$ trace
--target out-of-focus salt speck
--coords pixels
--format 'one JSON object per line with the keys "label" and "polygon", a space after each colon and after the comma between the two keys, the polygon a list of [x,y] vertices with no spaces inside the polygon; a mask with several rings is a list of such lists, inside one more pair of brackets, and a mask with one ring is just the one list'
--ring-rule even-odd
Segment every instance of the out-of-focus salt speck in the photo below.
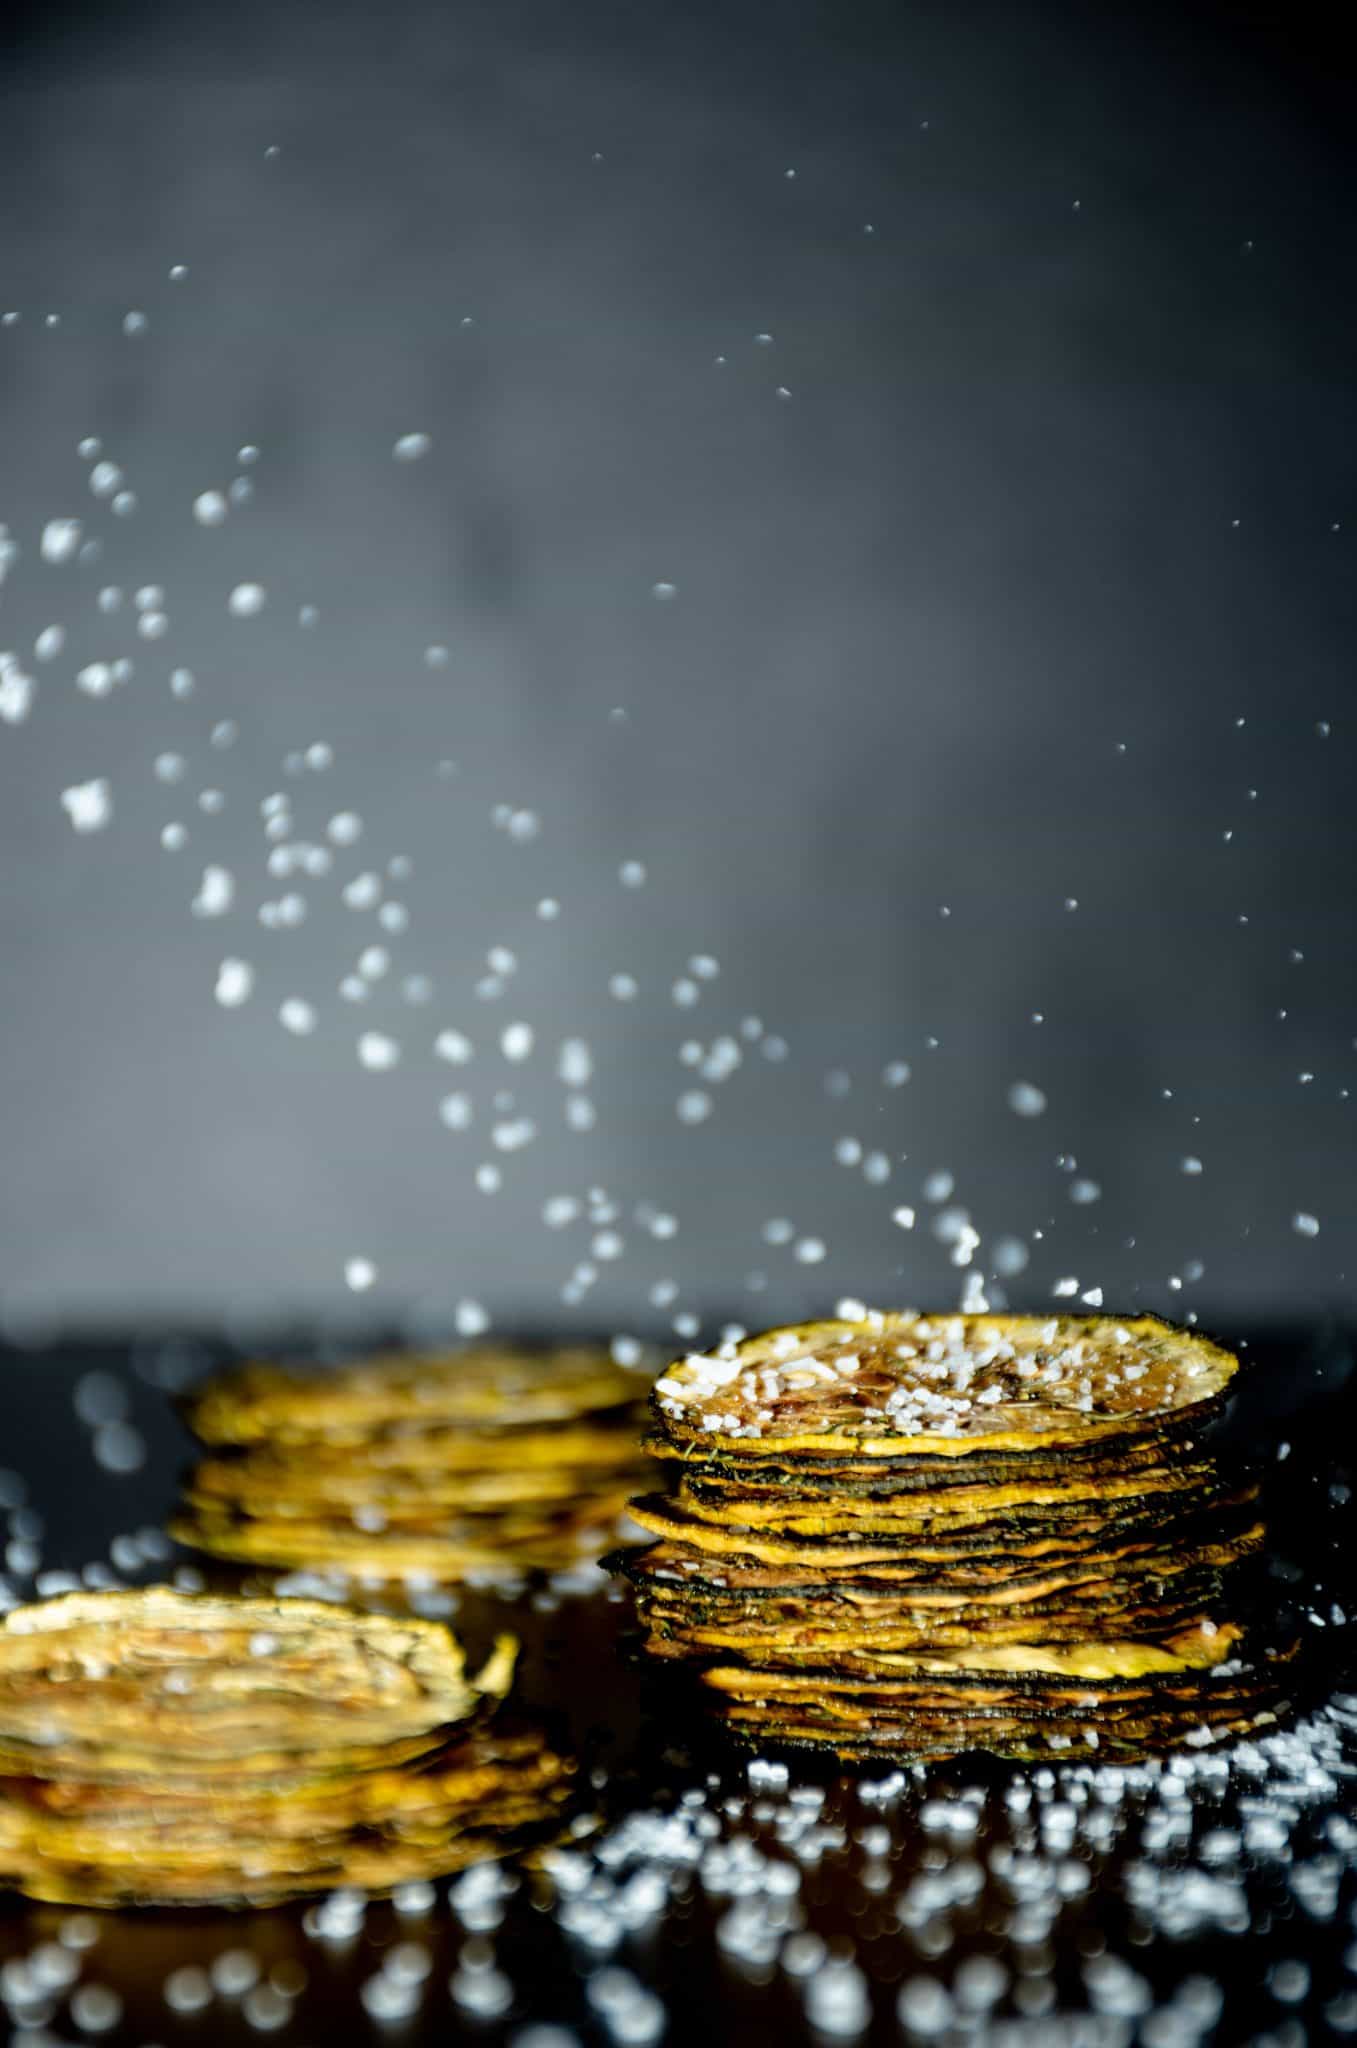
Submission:
{"label": "out-of-focus salt speck", "polygon": [[955,1189],[955,1177],[949,1170],[941,1169],[928,1175],[923,1184],[923,1192],[925,1199],[932,1203],[940,1203],[948,1201]]}
{"label": "out-of-focus salt speck", "polygon": [[317,1025],[317,1012],[311,1004],[300,998],[287,998],[280,1005],[278,1015],[283,1028],[294,1035],[305,1036],[313,1033]]}
{"label": "out-of-focus salt speck", "polygon": [[300,627],[308,630],[315,626],[319,618],[319,610],[314,604],[303,604],[298,611],[298,622]]}
{"label": "out-of-focus salt speck", "polygon": [[79,549],[82,533],[81,521],[73,518],[55,518],[46,523],[41,536],[40,551],[43,559],[50,564],[59,565],[71,560]]}
{"label": "out-of-focus salt speck", "polygon": [[557,899],[548,897],[540,900],[536,907],[536,916],[543,921],[555,921],[560,915],[560,905]]}
{"label": "out-of-focus salt speck", "polygon": [[338,992],[345,1001],[360,1002],[368,999],[370,992],[369,985],[360,976],[351,974],[342,977],[338,985]]}
{"label": "out-of-focus salt speck", "polygon": [[889,1157],[881,1151],[872,1151],[866,1155],[862,1163],[862,1173],[865,1180],[872,1185],[882,1185],[890,1177],[891,1169]]}
{"label": "out-of-focus salt speck", "polygon": [[116,686],[112,663],[100,660],[86,664],[78,670],[75,679],[77,687],[85,694],[97,698],[109,695]]}
{"label": "out-of-focus salt speck", "polygon": [[169,280],[177,282],[183,282],[189,274],[187,265],[181,264],[176,264],[171,266],[168,272]]}
{"label": "out-of-focus salt speck", "polygon": [[390,954],[385,948],[376,945],[365,948],[360,954],[357,963],[360,974],[369,981],[383,978],[389,970],[391,963]]}
{"label": "out-of-focus salt speck", "polygon": [[458,1334],[469,1338],[483,1334],[490,1328],[491,1319],[485,1308],[478,1302],[465,1297],[457,1303],[454,1313],[454,1323]]}
{"label": "out-of-focus salt speck", "polygon": [[518,843],[525,843],[537,837],[541,828],[541,822],[537,813],[528,809],[518,809],[511,812],[505,827],[509,837]]}
{"label": "out-of-focus salt speck", "polygon": [[474,993],[479,1000],[490,1001],[498,999],[504,993],[504,984],[500,976],[488,975],[479,979],[474,987]]}
{"label": "out-of-focus salt speck", "polygon": [[683,1007],[691,1007],[699,1001],[700,992],[696,982],[686,977],[681,977],[672,984],[671,997],[676,1006]]}
{"label": "out-of-focus salt speck", "polygon": [[291,2016],[292,2008],[289,1999],[271,1984],[259,1984],[246,1994],[242,2002],[241,2011],[248,2024],[261,2031],[274,2031],[284,2026]]}
{"label": "out-of-focus salt speck", "polygon": [[378,1268],[372,1260],[362,1255],[348,1257],[344,1264],[343,1274],[346,1285],[354,1292],[366,1292],[374,1286],[378,1277]]}
{"label": "out-of-focus salt speck", "polygon": [[117,1474],[124,1475],[140,1470],[145,1464],[146,1450],[145,1441],[136,1429],[123,1421],[110,1421],[99,1426],[94,1433],[93,1451],[96,1460],[104,1469]]}
{"label": "out-of-focus salt speck", "polygon": [[200,809],[206,814],[218,814],[224,809],[226,800],[224,793],[219,789],[213,787],[202,790],[197,800]]}
{"label": "out-of-focus salt speck", "polygon": [[1071,1183],[1068,1196],[1073,1204],[1084,1206],[1095,1203],[1100,1199],[1101,1193],[1100,1185],[1091,1179],[1080,1178]]}
{"label": "out-of-focus salt speck", "polygon": [[652,596],[661,601],[668,601],[673,599],[678,595],[677,585],[667,581],[658,581],[652,585]]}
{"label": "out-of-focus salt speck", "polygon": [[884,1068],[882,1074],[883,1084],[892,1088],[902,1086],[910,1080],[912,1069],[908,1061],[898,1060],[888,1063]]}
{"label": "out-of-focus salt speck", "polygon": [[436,643],[425,647],[423,658],[426,666],[430,668],[442,668],[447,666],[449,659],[449,651],[446,645]]}
{"label": "out-of-focus salt speck", "polygon": [[432,980],[427,975],[413,974],[404,977],[401,984],[402,997],[407,1002],[417,1006],[431,1001],[434,991]]}
{"label": "out-of-focus salt speck", "polygon": [[96,602],[99,611],[105,615],[114,615],[121,609],[124,593],[119,586],[111,585],[101,588],[97,594]]}
{"label": "out-of-focus salt speck", "polygon": [[1322,738],[1326,738],[1330,736],[1332,729],[1330,720],[1318,720],[1315,726],[1315,733]]}
{"label": "out-of-focus salt speck", "polygon": [[403,462],[414,462],[429,453],[432,447],[432,438],[426,432],[410,432],[401,436],[395,441],[392,451],[394,459]]}
{"label": "out-of-focus salt speck", "polygon": [[569,1088],[581,1088],[588,1085],[593,1073],[592,1053],[587,1041],[579,1038],[571,1038],[562,1042],[558,1056],[557,1069],[558,1077]]}
{"label": "out-of-focus salt speck", "polygon": [[45,662],[54,658],[61,652],[65,642],[65,628],[58,624],[53,624],[42,630],[36,637],[33,650],[35,659]]}
{"label": "out-of-focus salt speck", "polygon": [[104,1423],[126,1419],[130,1404],[126,1386],[112,1373],[96,1369],[81,1376],[73,1390],[72,1403],[78,1419],[92,1429]]}
{"label": "out-of-focus salt speck", "polygon": [[117,2026],[123,2014],[123,2002],[119,1995],[109,1987],[96,1984],[85,1984],[77,1987],[70,1995],[69,2010],[72,2021],[82,2032],[98,2034],[106,2032]]}
{"label": "out-of-focus salt speck", "polygon": [[581,1210],[579,1200],[567,1195],[549,1197],[542,1207],[542,1218],[545,1225],[552,1229],[561,1229],[579,1217]]}
{"label": "out-of-focus salt speck", "polygon": [[1194,1155],[1186,1155],[1180,1161],[1180,1172],[1189,1177],[1202,1175],[1204,1169],[1202,1160]]}
{"label": "out-of-focus salt speck", "polygon": [[996,1240],[993,1249],[993,1260],[994,1270],[1003,1277],[1013,1277],[1025,1270],[1029,1262],[1030,1255],[1027,1247],[1018,1237],[1006,1236]]}
{"label": "out-of-focus salt speck", "polygon": [[461,1130],[469,1128],[473,1120],[473,1107],[471,1099],[466,1093],[458,1091],[444,1096],[439,1104],[438,1113],[441,1121],[448,1129]]}
{"label": "out-of-focus salt speck", "polygon": [[152,639],[163,638],[169,627],[169,618],[164,612],[146,611],[141,614],[137,622],[137,630],[141,638]]}
{"label": "out-of-focus salt speck", "polygon": [[[228,489],[228,497],[231,505],[241,505],[249,502],[254,494],[254,484],[248,477],[240,476],[233,479]],[[299,623],[306,623],[299,614]]]}
{"label": "out-of-focus salt speck", "polygon": [[83,460],[92,461],[101,453],[102,445],[98,437],[88,436],[81,439],[77,446],[77,453]]}
{"label": "out-of-focus salt speck", "polygon": [[210,1965],[209,1972],[212,1988],[222,1997],[240,1997],[260,1980],[260,1963],[249,1949],[237,1948],[224,1951]]}
{"label": "out-of-focus salt speck", "polygon": [[357,1051],[360,1064],[369,1071],[382,1072],[392,1070],[400,1062],[401,1050],[399,1042],[388,1034],[377,1032],[368,1032],[361,1035],[357,1042]]}
{"label": "out-of-focus salt speck", "polygon": [[333,843],[340,845],[352,845],[360,838],[363,828],[362,818],[356,813],[351,811],[343,811],[332,816],[326,826],[327,835]]}
{"label": "out-of-focus salt speck", "polygon": [[33,680],[19,665],[12,655],[0,653],[0,719],[14,726],[22,723],[31,709],[35,688]]}
{"label": "out-of-focus salt speck", "polygon": [[681,1094],[676,1103],[676,1114],[681,1122],[692,1125],[705,1121],[711,1113],[713,1107],[712,1098],[703,1090],[689,1090]]}
{"label": "out-of-focus salt speck", "polygon": [[218,1003],[227,1008],[238,1007],[247,1001],[253,990],[254,970],[250,964],[238,958],[228,958],[221,963],[218,970],[214,993]]}
{"label": "out-of-focus salt speck", "polygon": [[1064,901],[1064,907],[1067,912],[1072,912],[1078,909],[1079,905],[1078,899],[1073,897],[1067,897]]}
{"label": "out-of-focus salt speck", "polygon": [[231,871],[219,865],[208,865],[204,870],[200,887],[190,906],[193,915],[200,918],[209,918],[226,914],[231,908],[235,894],[235,882]]}
{"label": "out-of-focus salt speck", "polygon": [[185,668],[178,668],[171,672],[170,685],[172,694],[177,698],[186,698],[192,694],[196,686],[196,679],[192,671]]}
{"label": "out-of-focus salt speck", "polygon": [[1319,1234],[1320,1228],[1319,1219],[1310,1213],[1297,1211],[1291,1219],[1293,1231],[1300,1235],[1313,1238]]}
{"label": "out-of-focus salt speck", "polygon": [[253,617],[261,612],[266,602],[266,591],[261,583],[248,581],[235,585],[228,596],[227,605],[230,613],[237,618]]}
{"label": "out-of-focus salt speck", "polygon": [[1012,1084],[1007,1092],[1008,1106],[1017,1114],[1024,1117],[1035,1117],[1043,1114],[1047,1106],[1047,1097],[1043,1090],[1030,1082],[1019,1081]]}
{"label": "out-of-focus salt speck", "polygon": [[608,979],[608,993],[617,1001],[633,1001],[639,992],[639,986],[634,977],[627,973],[616,973]]}
{"label": "out-of-focus salt speck", "polygon": [[229,501],[225,494],[214,488],[199,493],[194,499],[192,506],[193,517],[200,525],[211,527],[223,524],[229,514]]}
{"label": "out-of-focus salt speck", "polygon": [[92,494],[99,497],[110,497],[117,491],[122,481],[123,473],[117,464],[103,459],[95,464],[89,474],[88,485]]}
{"label": "out-of-focus salt speck", "polygon": [[213,2000],[213,1986],[207,1971],[198,1965],[184,1965],[172,1971],[165,1981],[162,1990],[164,2001],[171,2011],[183,2014],[192,2014],[204,2011]]}
{"label": "out-of-focus salt speck", "polygon": [[619,879],[623,886],[634,889],[644,886],[647,878],[647,869],[641,861],[635,859],[624,861],[619,868]]}
{"label": "out-of-focus salt speck", "polygon": [[74,830],[79,833],[89,833],[107,828],[113,814],[113,804],[110,784],[106,778],[95,778],[83,784],[72,785],[61,792],[60,801],[68,816]]}
{"label": "out-of-focus salt speck", "polygon": [[801,1264],[814,1264],[823,1261],[827,1253],[827,1246],[823,1240],[809,1235],[799,1240],[794,1247],[793,1256]]}
{"label": "out-of-focus salt speck", "polygon": [[180,851],[188,842],[189,835],[186,827],[181,822],[170,822],[163,827],[160,836],[160,843],[166,851]]}
{"label": "out-of-focus salt speck", "polygon": [[399,934],[404,932],[409,928],[410,914],[407,906],[402,903],[393,900],[382,903],[377,913],[378,922],[388,933]]}
{"label": "out-of-focus salt speck", "polygon": [[224,750],[233,745],[239,736],[239,728],[235,721],[223,720],[216,723],[210,730],[210,745],[217,750]]}
{"label": "out-of-focus salt speck", "polygon": [[382,887],[381,879],[377,874],[369,871],[355,877],[341,889],[341,899],[345,906],[354,910],[366,910],[374,907],[380,898]]}
{"label": "out-of-focus salt speck", "polygon": [[565,1108],[565,1119],[569,1128],[582,1133],[594,1129],[597,1119],[595,1107],[590,1098],[578,1093],[573,1093],[567,1097]]}
{"label": "out-of-focus salt speck", "polygon": [[131,337],[146,332],[149,323],[147,316],[143,311],[134,309],[128,311],[122,320],[122,330],[125,335]]}
{"label": "out-of-focus salt speck", "polygon": [[473,1056],[474,1048],[471,1040],[460,1031],[449,1027],[439,1032],[434,1043],[435,1054],[440,1058],[453,1064],[467,1064]]}

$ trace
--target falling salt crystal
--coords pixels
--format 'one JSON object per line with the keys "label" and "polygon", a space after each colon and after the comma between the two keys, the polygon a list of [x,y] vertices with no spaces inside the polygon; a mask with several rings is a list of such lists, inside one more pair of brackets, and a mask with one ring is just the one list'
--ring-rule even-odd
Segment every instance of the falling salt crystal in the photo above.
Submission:
{"label": "falling salt crystal", "polygon": [[222,524],[228,516],[229,504],[227,497],[220,491],[213,489],[200,493],[193,501],[192,509],[194,518],[203,526],[214,526]]}
{"label": "falling salt crystal", "polygon": [[1320,1226],[1319,1221],[1314,1215],[1307,1212],[1296,1212],[1292,1218],[1292,1228],[1296,1233],[1313,1238],[1319,1234]]}
{"label": "falling salt crystal", "polygon": [[350,845],[355,843],[361,835],[363,827],[361,818],[355,812],[348,811],[338,813],[329,820],[326,828],[328,836],[334,844]]}
{"label": "falling salt crystal", "polygon": [[399,437],[394,444],[392,452],[396,460],[406,462],[418,460],[429,452],[432,446],[432,438],[425,432],[411,432]]}
{"label": "falling salt crystal", "polygon": [[52,564],[61,564],[71,559],[79,548],[82,530],[80,521],[72,518],[58,518],[47,522],[42,533],[40,551],[44,560]]}
{"label": "falling salt crystal", "polygon": [[356,877],[341,889],[341,898],[346,907],[356,910],[365,910],[374,907],[379,900],[382,884],[379,876],[371,872],[366,872]]}
{"label": "falling salt crystal", "polygon": [[794,1256],[798,1262],[805,1264],[820,1263],[826,1256],[827,1248],[823,1240],[813,1237],[805,1237],[798,1241],[794,1248]]}
{"label": "falling salt crystal", "polygon": [[160,836],[161,845],[165,850],[174,851],[181,850],[188,840],[188,831],[182,823],[172,822],[163,827]]}
{"label": "falling salt crystal", "polygon": [[288,998],[281,1004],[278,1013],[280,1022],[284,1028],[295,1035],[302,1036],[311,1034],[316,1029],[317,1013],[311,1004],[300,998]]}
{"label": "falling salt crystal", "polygon": [[192,694],[197,680],[189,669],[179,668],[171,672],[170,683],[172,694],[178,698],[185,698]]}
{"label": "falling salt crystal", "polygon": [[378,1276],[378,1267],[366,1257],[356,1256],[346,1260],[344,1267],[344,1279],[350,1289],[356,1292],[368,1291],[374,1284]]}
{"label": "falling salt crystal", "polygon": [[563,1195],[549,1198],[543,1205],[542,1214],[543,1220],[548,1228],[557,1229],[563,1228],[576,1219],[580,1213],[580,1204],[575,1198]]}
{"label": "falling salt crystal", "polygon": [[1180,1161],[1180,1170],[1184,1175],[1195,1176],[1201,1175],[1204,1169],[1201,1159],[1189,1154]]}
{"label": "falling salt crystal", "polygon": [[671,582],[661,581],[652,585],[652,595],[657,599],[663,601],[672,600],[677,594],[677,586]]}
{"label": "falling salt crystal", "polygon": [[191,905],[192,914],[201,918],[213,917],[225,914],[231,908],[235,891],[234,877],[229,870],[221,866],[209,865],[204,870],[199,892],[193,899]]}
{"label": "falling salt crystal", "polygon": [[502,1053],[506,1060],[517,1063],[526,1059],[532,1051],[534,1040],[532,1026],[520,1021],[511,1023],[504,1027],[500,1039]]}
{"label": "falling salt crystal", "polygon": [[628,860],[619,867],[619,877],[623,885],[629,888],[641,888],[647,879],[647,870],[642,862],[635,860]]}
{"label": "falling salt crystal", "polygon": [[86,694],[96,698],[108,696],[116,685],[113,667],[109,662],[95,661],[84,666],[77,672],[75,680],[78,688]]}
{"label": "falling salt crystal", "polygon": [[582,1039],[574,1038],[563,1041],[559,1052],[557,1070],[560,1079],[567,1087],[580,1088],[586,1086],[592,1077],[593,1069],[592,1055],[587,1042]]}
{"label": "falling salt crystal", "polygon": [[1078,1293],[1079,1283],[1077,1277],[1066,1277],[1058,1280],[1053,1284],[1052,1293],[1054,1297],[1071,1297]]}
{"label": "falling salt crystal", "polygon": [[263,608],[266,600],[266,592],[261,584],[254,582],[242,582],[234,587],[228,596],[228,610],[236,617],[249,617],[257,615]]}
{"label": "falling salt crystal", "polygon": [[97,496],[109,496],[116,492],[122,481],[122,472],[117,465],[109,461],[99,461],[92,469],[88,480],[90,491]]}
{"label": "falling salt crystal", "polygon": [[371,946],[363,950],[358,959],[358,969],[365,979],[370,980],[382,979],[389,970],[391,962],[389,953],[382,946]]}
{"label": "falling salt crystal", "polygon": [[361,1035],[357,1043],[358,1056],[361,1064],[368,1070],[377,1072],[391,1070],[400,1061],[401,1049],[398,1041],[383,1033],[369,1032]]}
{"label": "falling salt crystal", "polygon": [[456,1306],[453,1320],[460,1335],[471,1337],[482,1334],[490,1328],[490,1317],[484,1308],[474,1300],[462,1299]]}
{"label": "falling salt crystal", "polygon": [[696,1124],[705,1120],[710,1114],[713,1106],[711,1097],[702,1090],[689,1090],[679,1097],[676,1106],[676,1112],[680,1121],[690,1124]]}
{"label": "falling salt crystal", "polygon": [[248,999],[253,989],[254,971],[248,962],[235,958],[228,958],[220,964],[214,991],[216,999],[223,1007],[238,1007]]}
{"label": "falling salt crystal", "polygon": [[54,624],[44,629],[37,635],[34,645],[34,657],[40,661],[49,661],[62,651],[65,641],[65,630],[62,626]]}
{"label": "falling salt crystal", "polygon": [[0,654],[0,719],[15,725],[23,722],[31,707],[35,687],[32,679],[13,660],[12,656]]}
{"label": "falling salt crystal", "polygon": [[542,898],[536,906],[536,914],[542,921],[554,921],[560,914],[560,905],[558,900],[553,898]]}
{"label": "falling salt crystal", "polygon": [[435,1041],[434,1050],[437,1056],[453,1064],[465,1064],[473,1057],[473,1047],[471,1041],[462,1033],[454,1029],[445,1029],[439,1033]]}
{"label": "falling salt crystal", "polygon": [[908,1062],[902,1060],[889,1063],[883,1070],[882,1078],[885,1085],[892,1087],[897,1087],[908,1082],[911,1076],[911,1068]]}
{"label": "falling salt crystal", "polygon": [[639,991],[637,981],[630,974],[620,973],[610,977],[608,984],[609,993],[615,1000],[622,1001],[634,1000]]}
{"label": "falling salt crystal", "polygon": [[903,1229],[909,1230],[915,1228],[916,1214],[914,1208],[908,1205],[902,1205],[892,1210],[892,1221]]}
{"label": "falling salt crystal", "polygon": [[472,1106],[470,1097],[463,1092],[453,1092],[444,1097],[439,1104],[439,1117],[447,1128],[460,1130],[468,1128],[472,1121]]}
{"label": "falling salt crystal", "polygon": [[68,815],[74,830],[80,833],[88,833],[105,828],[111,820],[113,807],[110,786],[106,779],[96,778],[86,783],[72,786],[62,791],[60,800]]}
{"label": "falling salt crystal", "polygon": [[1033,1084],[1020,1080],[1010,1087],[1007,1094],[1008,1105],[1016,1114],[1026,1117],[1035,1117],[1041,1115],[1047,1107],[1047,1098],[1044,1092]]}

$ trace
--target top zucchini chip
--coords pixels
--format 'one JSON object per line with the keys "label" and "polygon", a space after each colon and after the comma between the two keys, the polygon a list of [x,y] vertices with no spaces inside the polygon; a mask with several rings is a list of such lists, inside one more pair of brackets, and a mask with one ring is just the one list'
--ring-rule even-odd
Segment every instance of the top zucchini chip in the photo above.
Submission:
{"label": "top zucchini chip", "polygon": [[652,1397],[667,1437],[727,1456],[851,1455],[868,1458],[1034,1450],[1144,1433],[1166,1418],[1205,1413],[1216,1405],[1238,1367],[1233,1356],[1204,1338],[1146,1315],[1121,1322],[1111,1317],[982,1315],[923,1316],[913,1312],[872,1313],[858,1321],[826,1321],[773,1331],[676,1362],[657,1382]]}

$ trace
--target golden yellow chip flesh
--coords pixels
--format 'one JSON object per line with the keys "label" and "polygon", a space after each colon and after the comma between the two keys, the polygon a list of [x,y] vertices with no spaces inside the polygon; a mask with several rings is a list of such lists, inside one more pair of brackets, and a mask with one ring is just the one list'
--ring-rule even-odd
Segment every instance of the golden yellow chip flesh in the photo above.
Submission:
{"label": "golden yellow chip flesh", "polygon": [[637,1375],[615,1364],[606,1352],[581,1347],[539,1353],[493,1348],[447,1354],[388,1354],[334,1369],[302,1369],[267,1363],[251,1364],[219,1376],[186,1404],[186,1418],[195,1435],[208,1444],[335,1444],[401,1430],[570,1422],[592,1413],[630,1407],[645,1394]]}
{"label": "golden yellow chip flesh", "polygon": [[1047,1448],[1144,1430],[1158,1419],[1200,1409],[1219,1399],[1238,1367],[1232,1355],[1196,1333],[1178,1330],[1154,1317],[941,1315],[899,1311],[777,1329],[671,1365],[656,1383],[653,1397],[662,1429],[675,1441],[696,1441],[727,1456],[851,1452],[866,1457],[923,1454],[963,1458],[970,1452]]}

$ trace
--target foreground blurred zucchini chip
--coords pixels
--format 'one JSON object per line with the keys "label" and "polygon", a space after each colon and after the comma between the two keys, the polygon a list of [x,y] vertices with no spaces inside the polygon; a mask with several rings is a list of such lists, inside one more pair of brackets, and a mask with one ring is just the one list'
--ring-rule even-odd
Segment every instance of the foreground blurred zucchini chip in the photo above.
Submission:
{"label": "foreground blurred zucchini chip", "polygon": [[923,1316],[900,1312],[773,1331],[673,1365],[656,1382],[648,1454],[680,1472],[677,1493],[633,1500],[631,1518],[660,1541],[611,1561],[632,1580],[645,1649],[657,1662],[690,1667],[714,1713],[746,1742],[825,1746],[843,1756],[933,1757],[978,1747],[1017,1757],[1096,1747],[1105,1721],[1117,1723],[1118,1751],[1209,1739],[1273,1713],[1292,1645],[1250,1650],[1245,1621],[1263,1537],[1254,1482],[1221,1472],[1207,1442],[1237,1364],[1211,1341],[1148,1317]]}
{"label": "foreground blurred zucchini chip", "polygon": [[361,1613],[323,1603],[194,1596],[156,1589],[69,1596],[12,1611],[0,1626],[0,1881],[39,1898],[92,1904],[266,1902],[344,1883],[375,1889],[437,1874],[513,1845],[516,1834],[551,1817],[566,1794],[570,1768],[531,1732],[499,1731],[490,1720],[511,1682],[516,1645],[502,1637],[486,1665],[472,1676],[458,1642],[440,1625]]}
{"label": "foreground blurred zucchini chip", "polygon": [[191,1474],[171,1533],[189,1546],[250,1566],[313,1569],[385,1584],[418,1576],[451,1583],[470,1577],[568,1570],[604,1550],[639,1476],[638,1428],[645,1385],[603,1352],[582,1347],[538,1353],[497,1348],[434,1356],[388,1354],[330,1371],[255,1364],[224,1373],[185,1406],[188,1423],[214,1451]]}

